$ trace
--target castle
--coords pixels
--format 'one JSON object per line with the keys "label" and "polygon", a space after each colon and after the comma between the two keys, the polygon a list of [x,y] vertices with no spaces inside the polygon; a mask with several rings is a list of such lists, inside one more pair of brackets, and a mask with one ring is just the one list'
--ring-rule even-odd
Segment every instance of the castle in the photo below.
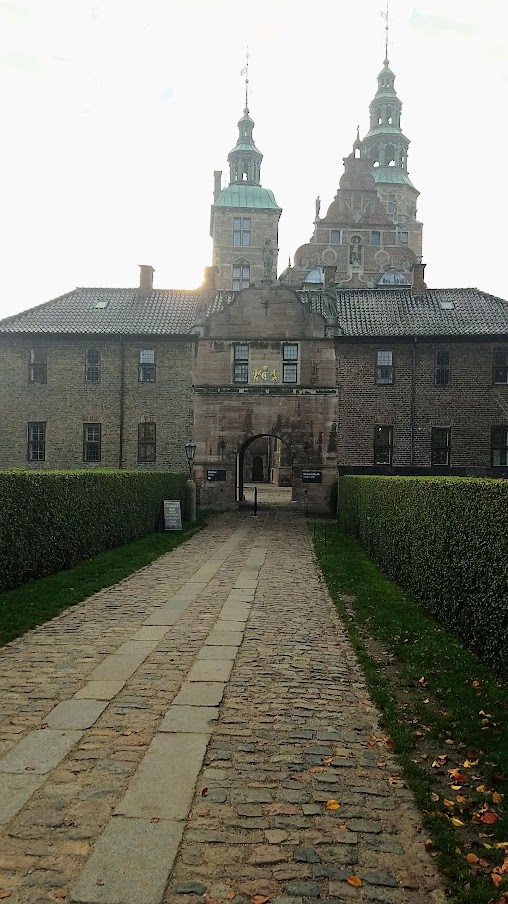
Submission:
{"label": "castle", "polygon": [[233,508],[242,498],[245,479],[291,484],[294,498],[324,508],[339,472],[508,476],[508,302],[475,288],[426,288],[422,258],[422,225],[417,216],[418,192],[408,174],[408,140],[401,129],[401,108],[389,59],[385,58],[370,107],[369,130],[363,139],[357,134],[336,194],[323,215],[317,198],[311,238],[297,249],[292,262],[277,276],[279,206],[272,191],[261,184],[262,155],[254,141],[254,124],[246,101],[235,146],[228,155],[229,179],[223,188],[221,171],[215,171],[211,223],[213,256],[202,286],[194,291],[155,288],[152,267],[143,265],[136,288],[80,288],[0,322],[1,368],[0,410],[7,428],[0,439],[0,468],[185,468],[184,445],[191,437],[196,444],[195,474],[202,504],[219,508]]}

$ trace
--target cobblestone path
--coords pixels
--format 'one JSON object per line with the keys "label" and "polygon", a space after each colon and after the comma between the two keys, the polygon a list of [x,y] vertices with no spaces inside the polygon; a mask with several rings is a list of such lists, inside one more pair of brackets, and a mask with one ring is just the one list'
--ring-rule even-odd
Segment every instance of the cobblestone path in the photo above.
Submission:
{"label": "cobblestone path", "polygon": [[[217,516],[208,528],[171,553],[117,585],[98,594],[3,649],[0,660],[0,888],[16,904],[68,901],[74,904],[264,904],[310,904],[358,901],[417,904],[444,900],[434,863],[426,854],[412,797],[397,778],[397,764],[387,749],[360,670],[316,568],[304,518],[292,514],[251,516],[239,513]],[[336,810],[325,806],[332,798],[342,805]],[[353,876],[362,880],[358,888],[348,882]]]}

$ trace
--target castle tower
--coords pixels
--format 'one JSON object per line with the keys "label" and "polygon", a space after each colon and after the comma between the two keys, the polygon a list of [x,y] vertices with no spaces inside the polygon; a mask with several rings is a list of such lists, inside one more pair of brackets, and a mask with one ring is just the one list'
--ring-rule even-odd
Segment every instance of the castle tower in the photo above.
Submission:
{"label": "castle tower", "polygon": [[378,88],[369,108],[370,116],[370,128],[362,143],[362,156],[366,156],[372,163],[372,172],[378,193],[387,211],[388,215],[392,218],[401,243],[406,242],[417,256],[422,255],[422,225],[416,221],[417,200],[419,193],[410,180],[407,165],[409,141],[400,128],[402,104],[396,93],[394,85],[395,76],[389,65],[389,61],[386,55],[382,69],[378,76]]}
{"label": "castle tower", "polygon": [[410,180],[407,169],[407,160],[409,141],[402,131],[400,124],[402,104],[395,91],[394,82],[395,78],[386,55],[383,68],[378,77],[378,88],[370,107],[370,129],[362,142],[358,130],[351,154],[344,159],[344,172],[340,179],[339,188],[324,217],[319,216],[320,203],[316,205],[313,236],[307,244],[300,246],[294,256],[294,266],[281,275],[284,281],[296,287],[318,288],[331,282],[342,288],[371,288],[413,284],[415,267],[422,259],[422,223],[416,219],[416,201],[419,193]]}
{"label": "castle tower", "polygon": [[281,211],[271,191],[262,187],[260,180],[261,163],[263,156],[254,143],[253,134],[254,123],[250,116],[246,96],[246,104],[238,126],[239,133],[236,145],[228,155],[229,171],[229,186],[221,188],[221,171],[214,172],[214,201],[211,208],[211,225],[210,232],[213,242],[213,254],[212,263],[216,268],[216,289],[235,291],[276,280],[278,244],[278,223]]}

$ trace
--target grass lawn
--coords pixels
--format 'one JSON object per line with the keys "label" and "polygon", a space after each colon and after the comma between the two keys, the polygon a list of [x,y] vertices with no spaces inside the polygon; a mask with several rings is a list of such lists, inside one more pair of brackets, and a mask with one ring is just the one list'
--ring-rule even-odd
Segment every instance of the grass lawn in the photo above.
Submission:
{"label": "grass lawn", "polygon": [[499,901],[508,904],[508,683],[462,646],[459,640],[438,624],[369,561],[356,542],[343,536],[335,525],[310,523],[316,554],[333,597],[364,670],[372,698],[380,710],[384,737],[369,740],[372,747],[392,744],[400,765],[400,775],[412,791],[422,815],[422,830],[429,853],[438,860],[453,900],[460,904],[486,904]]}
{"label": "grass lawn", "polygon": [[206,523],[199,514],[196,526],[184,523],[182,532],[172,531],[150,534],[129,544],[106,551],[90,559],[85,560],[72,568],[23,585],[17,588],[0,593],[0,646],[20,636],[27,631],[49,620],[71,606],[80,602],[92,594],[105,587],[111,586],[187,540]]}

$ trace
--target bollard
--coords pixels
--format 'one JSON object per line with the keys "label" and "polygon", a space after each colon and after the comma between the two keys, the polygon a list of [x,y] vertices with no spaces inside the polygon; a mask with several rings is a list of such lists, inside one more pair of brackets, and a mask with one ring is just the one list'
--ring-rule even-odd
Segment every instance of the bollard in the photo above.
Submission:
{"label": "bollard", "polygon": [[256,486],[254,489],[254,515],[257,515],[257,510],[258,506],[257,497],[258,493],[257,488]]}

